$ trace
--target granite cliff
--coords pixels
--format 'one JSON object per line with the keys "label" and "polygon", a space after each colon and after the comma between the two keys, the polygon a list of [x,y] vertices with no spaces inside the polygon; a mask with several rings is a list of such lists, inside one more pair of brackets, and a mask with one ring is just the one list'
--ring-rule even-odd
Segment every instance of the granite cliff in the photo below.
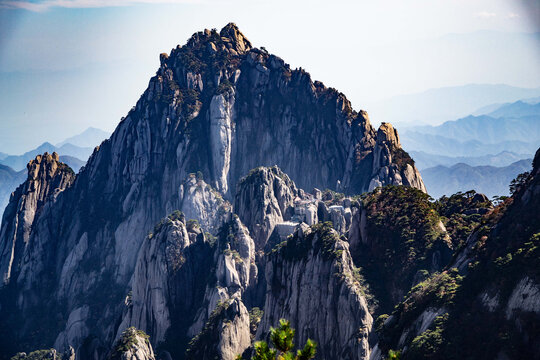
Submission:
{"label": "granite cliff", "polygon": [[[280,317],[287,317],[296,330],[298,344],[310,337],[319,343],[319,355],[328,358],[366,358],[370,355],[371,317],[358,259],[348,250],[359,244],[375,244],[378,235],[369,226],[359,238],[362,206],[357,195],[386,185],[405,186],[422,194],[426,191],[413,161],[401,147],[397,130],[385,122],[379,129],[373,128],[365,111],[355,111],[343,94],[314,80],[302,69],[293,70],[281,59],[253,46],[233,23],[219,31],[207,30],[194,34],[186,44],[160,56],[160,66],[145,92],[111,135],[94,152],[77,176],[54,155],[43,154],[28,164],[28,178],[14,193],[4,214],[0,236],[0,268],[4,279],[0,288],[0,345],[3,359],[19,352],[54,347],[60,354],[72,348],[76,359],[137,358],[233,358],[241,352],[248,356],[253,340],[264,338],[269,327],[275,326]],[[411,266],[396,283],[409,284],[419,266]],[[377,257],[386,243],[371,249]]]}

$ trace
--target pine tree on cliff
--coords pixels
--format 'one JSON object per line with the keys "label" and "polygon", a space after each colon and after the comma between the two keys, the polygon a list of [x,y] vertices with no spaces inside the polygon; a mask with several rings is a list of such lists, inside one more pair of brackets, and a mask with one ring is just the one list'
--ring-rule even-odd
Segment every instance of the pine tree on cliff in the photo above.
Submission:
{"label": "pine tree on cliff", "polygon": [[[278,328],[271,328],[270,333],[270,339],[275,348],[270,348],[266,341],[257,341],[254,345],[254,354],[251,359],[254,360],[309,360],[315,357],[317,344],[310,339],[307,340],[303,349],[297,351],[295,356],[293,351],[294,345],[293,341],[295,330],[291,328],[289,320],[280,319],[280,324]],[[238,355],[236,360],[242,360],[242,356]]]}

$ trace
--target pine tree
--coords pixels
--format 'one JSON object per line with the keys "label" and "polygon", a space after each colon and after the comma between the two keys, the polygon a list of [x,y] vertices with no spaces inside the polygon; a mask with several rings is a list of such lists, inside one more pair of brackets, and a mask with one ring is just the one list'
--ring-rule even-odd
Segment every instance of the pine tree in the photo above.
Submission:
{"label": "pine tree", "polygon": [[[251,359],[256,360],[309,360],[315,357],[317,344],[313,340],[308,339],[303,349],[297,351],[295,356],[293,351],[294,345],[293,341],[295,333],[295,330],[291,328],[289,320],[280,319],[279,323],[279,327],[270,329],[270,339],[274,347],[271,349],[265,341],[257,341],[254,345],[254,354]],[[241,355],[238,355],[236,360],[242,360]]]}

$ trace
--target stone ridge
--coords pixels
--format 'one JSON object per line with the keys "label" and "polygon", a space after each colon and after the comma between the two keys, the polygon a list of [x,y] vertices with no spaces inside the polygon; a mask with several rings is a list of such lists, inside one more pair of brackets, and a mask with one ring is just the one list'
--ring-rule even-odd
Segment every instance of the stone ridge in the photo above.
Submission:
{"label": "stone ridge", "polygon": [[0,271],[3,281],[0,287],[9,283],[13,272],[19,270],[27,243],[31,235],[34,219],[40,212],[47,202],[54,202],[56,198],[61,192],[72,184],[75,178],[75,174],[69,166],[59,161],[59,155],[54,151],[51,155],[46,152],[42,155],[38,155],[28,163],[27,168],[28,173],[27,180],[17,188],[12,195],[3,215],[2,226],[0,230],[0,239],[10,239],[6,241],[0,241]]}
{"label": "stone ridge", "polygon": [[261,251],[265,246],[274,229],[275,225],[284,221],[287,217],[287,213],[294,204],[295,199],[299,197],[304,197],[303,191],[299,190],[291,179],[276,166],[268,168],[262,167],[254,169],[247,175],[240,180],[237,186],[234,207],[235,212],[249,229],[250,233],[254,240],[258,251]]}

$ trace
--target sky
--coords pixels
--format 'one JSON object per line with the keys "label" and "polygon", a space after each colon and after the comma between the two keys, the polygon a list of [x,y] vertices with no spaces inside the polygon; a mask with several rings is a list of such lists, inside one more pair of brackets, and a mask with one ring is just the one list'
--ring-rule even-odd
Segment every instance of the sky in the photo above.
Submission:
{"label": "sky", "polygon": [[45,141],[56,143],[91,126],[112,131],[138,99],[159,66],[159,54],[186,42],[192,33],[208,28],[220,28],[234,21],[254,46],[261,46],[281,57],[294,68],[301,67],[311,73],[312,77],[345,93],[356,109],[369,109],[371,104],[401,94],[421,92],[428,89],[473,83],[500,84],[531,88],[540,86],[540,0],[380,0],[376,1],[212,0],[57,0],[23,1],[0,0],[0,152],[18,154],[29,150]]}

